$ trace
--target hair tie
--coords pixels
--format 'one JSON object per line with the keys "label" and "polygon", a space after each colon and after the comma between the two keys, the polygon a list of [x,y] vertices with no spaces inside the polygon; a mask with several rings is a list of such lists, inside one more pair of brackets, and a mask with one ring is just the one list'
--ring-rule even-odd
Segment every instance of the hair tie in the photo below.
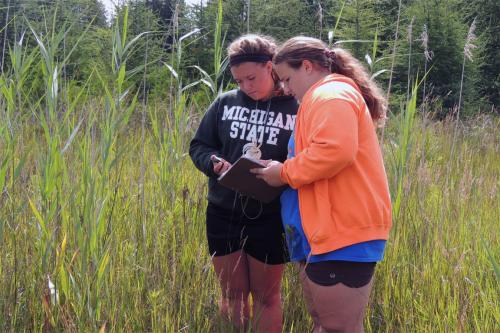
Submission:
{"label": "hair tie", "polygon": [[332,60],[333,61],[337,60],[336,59],[336,55],[334,51],[329,49],[325,49],[324,53],[326,57]]}
{"label": "hair tie", "polygon": [[272,60],[272,56],[271,55],[259,54],[241,54],[239,55],[235,55],[230,57],[229,62],[230,67],[238,65],[245,62],[250,62],[265,63]]}

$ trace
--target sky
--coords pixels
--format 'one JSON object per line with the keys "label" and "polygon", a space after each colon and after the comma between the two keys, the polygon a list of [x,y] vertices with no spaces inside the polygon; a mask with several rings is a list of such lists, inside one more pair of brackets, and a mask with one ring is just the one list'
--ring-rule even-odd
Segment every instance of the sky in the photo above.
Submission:
{"label": "sky", "polygon": [[[114,13],[114,7],[117,3],[121,4],[126,0],[100,0],[104,5],[106,9],[108,18],[109,17]],[[201,2],[198,0],[185,0],[185,3],[190,5],[194,3],[198,4]]]}
{"label": "sky", "polygon": [[108,18],[114,13],[114,7],[117,2],[117,0],[100,0],[104,5],[105,6]]}

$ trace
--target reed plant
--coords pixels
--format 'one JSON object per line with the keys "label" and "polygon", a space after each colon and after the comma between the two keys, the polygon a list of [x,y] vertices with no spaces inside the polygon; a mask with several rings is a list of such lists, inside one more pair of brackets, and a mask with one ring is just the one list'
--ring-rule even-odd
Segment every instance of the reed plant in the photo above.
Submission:
{"label": "reed plant", "polygon": [[[103,89],[99,96],[88,96],[85,83],[77,94],[70,94],[64,100],[66,85],[59,84],[66,59],[57,52],[70,25],[43,37],[33,27],[28,35],[38,43],[35,49],[27,49],[23,38],[6,53],[12,64],[0,77],[0,291],[0,330],[7,332],[97,331],[104,332],[227,332],[232,329],[218,316],[217,303],[220,293],[206,245],[205,232],[206,178],[192,165],[187,154],[189,141],[206,105],[197,105],[191,96],[204,82],[192,84],[185,78],[173,77],[174,87],[168,101],[138,100],[138,89],[129,78],[147,69],[148,61],[136,68],[129,68],[127,60],[136,42],[148,34],[131,37],[127,34],[128,14],[127,10],[113,28],[111,78],[96,70],[88,80],[97,80]],[[387,122],[384,144],[384,158],[394,205],[394,228],[388,241],[384,260],[378,265],[365,323],[366,332],[433,331],[456,332],[495,332],[500,321],[498,251],[499,219],[499,118],[493,114],[464,121],[459,128],[451,121],[424,122],[416,111],[419,80],[415,80],[407,103]],[[303,332],[311,330],[311,320],[305,309],[295,266],[288,265],[283,279],[284,332]],[[222,85],[219,79],[224,67],[222,27],[216,25],[214,38],[219,49],[214,58],[214,73],[200,67],[201,79],[213,84],[209,94],[217,95]],[[45,90],[40,99],[33,96],[28,73],[41,65]],[[140,127],[131,120],[139,110],[142,117]],[[169,63],[173,70],[180,76],[183,71]]]}

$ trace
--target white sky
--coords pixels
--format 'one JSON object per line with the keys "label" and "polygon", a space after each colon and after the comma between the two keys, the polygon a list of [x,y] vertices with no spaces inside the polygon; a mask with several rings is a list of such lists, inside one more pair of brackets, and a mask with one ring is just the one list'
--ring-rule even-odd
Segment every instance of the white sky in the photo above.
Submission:
{"label": "white sky", "polygon": [[100,0],[104,5],[108,14],[108,15],[114,12],[114,7],[117,2],[116,0]]}
{"label": "white sky", "polygon": [[[125,2],[125,0],[100,0],[104,5],[106,9],[108,17],[114,13],[114,8],[116,4],[121,4]],[[199,4],[200,2],[200,0],[185,0],[185,3],[189,5],[194,4],[194,3]]]}

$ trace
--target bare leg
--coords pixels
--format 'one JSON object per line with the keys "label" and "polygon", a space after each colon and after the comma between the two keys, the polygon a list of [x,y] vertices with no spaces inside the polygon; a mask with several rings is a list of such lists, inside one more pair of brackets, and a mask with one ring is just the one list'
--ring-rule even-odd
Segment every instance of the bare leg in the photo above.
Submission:
{"label": "bare leg", "polygon": [[305,271],[305,264],[299,264],[299,275],[303,290],[304,297],[307,309],[313,320],[314,325],[312,333],[318,333],[322,332],[317,311],[314,307],[314,304],[310,288],[306,280],[307,277]]}
{"label": "bare leg", "polygon": [[350,288],[341,283],[331,286],[322,286],[315,283],[308,279],[304,272],[303,286],[310,294],[312,305],[321,328],[314,332],[334,332],[361,333],[364,331],[363,326],[363,320],[373,283],[373,279],[366,285],[360,288]]}
{"label": "bare leg", "polygon": [[212,261],[221,286],[222,294],[222,298],[220,301],[219,306],[222,316],[226,318],[239,330],[246,329],[249,316],[248,302],[249,288],[249,278],[247,256],[242,250],[223,256],[213,257]]}
{"label": "bare leg", "polygon": [[283,317],[281,301],[281,280],[284,269],[284,264],[272,265],[268,265],[250,256],[247,256],[249,265],[250,279],[250,292],[252,293],[253,301],[254,331],[262,333],[268,333],[281,332]]}

